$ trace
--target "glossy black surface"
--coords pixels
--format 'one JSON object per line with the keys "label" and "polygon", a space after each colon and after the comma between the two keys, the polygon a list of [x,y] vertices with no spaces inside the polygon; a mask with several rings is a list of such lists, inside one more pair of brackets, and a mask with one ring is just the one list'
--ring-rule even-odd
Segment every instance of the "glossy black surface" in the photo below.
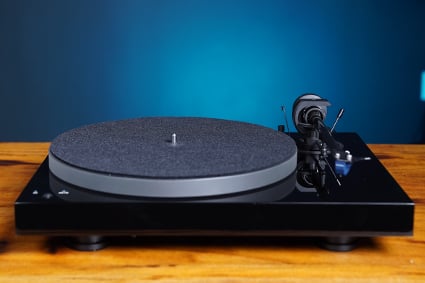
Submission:
{"label": "glossy black surface", "polygon": [[387,235],[411,235],[413,231],[414,204],[364,143],[357,134],[343,133],[335,135],[355,157],[371,157],[370,161],[361,161],[354,163],[348,176],[340,177],[341,187],[327,168],[325,192],[297,185],[285,186],[278,184],[271,186],[277,193],[274,200],[254,200],[253,198],[228,200],[224,199],[170,200],[131,198],[95,193],[67,185],[49,175],[48,165],[44,162],[15,203],[17,233],[30,234],[63,235],[230,235],[277,235],[290,236],[295,235],[335,237],[353,237]]}

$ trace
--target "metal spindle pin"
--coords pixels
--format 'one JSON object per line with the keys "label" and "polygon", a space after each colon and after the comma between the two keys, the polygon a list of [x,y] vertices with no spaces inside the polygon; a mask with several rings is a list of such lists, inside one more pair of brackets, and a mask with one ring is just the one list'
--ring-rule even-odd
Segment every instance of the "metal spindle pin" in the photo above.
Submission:
{"label": "metal spindle pin", "polygon": [[171,143],[172,145],[176,145],[177,144],[177,140],[176,133],[174,133],[172,134]]}

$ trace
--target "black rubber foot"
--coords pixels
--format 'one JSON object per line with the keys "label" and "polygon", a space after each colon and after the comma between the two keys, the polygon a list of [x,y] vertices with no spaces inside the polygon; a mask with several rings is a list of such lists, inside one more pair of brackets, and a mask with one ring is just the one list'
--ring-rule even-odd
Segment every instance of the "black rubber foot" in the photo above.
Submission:
{"label": "black rubber foot", "polygon": [[328,250],[333,251],[343,252],[350,251],[357,247],[357,244],[358,238],[354,237],[345,237],[341,236],[343,237],[329,237],[323,238],[320,244],[321,247]]}
{"label": "black rubber foot", "polygon": [[104,238],[105,237],[93,235],[88,235],[90,236],[83,236],[71,237],[66,239],[66,245],[71,248],[80,251],[96,251],[104,248],[108,245],[107,244]]}

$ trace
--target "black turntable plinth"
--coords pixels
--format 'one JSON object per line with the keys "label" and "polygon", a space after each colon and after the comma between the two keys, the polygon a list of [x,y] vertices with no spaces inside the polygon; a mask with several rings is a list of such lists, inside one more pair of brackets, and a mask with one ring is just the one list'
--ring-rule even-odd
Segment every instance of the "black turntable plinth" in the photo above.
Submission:
{"label": "black turntable plinth", "polygon": [[334,170],[329,164],[340,164],[339,154],[325,159],[329,166],[315,167],[308,163],[316,157],[303,158],[309,151],[304,149],[305,138],[298,134],[290,135],[252,124],[224,120],[200,118],[145,118],[91,125],[66,132],[53,141],[48,156],[15,203],[16,230],[20,234],[37,234],[51,236],[69,237],[74,248],[82,250],[95,250],[103,247],[105,238],[116,236],[302,236],[322,238],[324,247],[334,250],[351,250],[356,239],[364,237],[413,235],[414,204],[356,133],[333,134],[334,138],[351,150],[342,163],[352,159],[351,154],[361,158],[349,164],[350,174],[343,174],[346,168]]}

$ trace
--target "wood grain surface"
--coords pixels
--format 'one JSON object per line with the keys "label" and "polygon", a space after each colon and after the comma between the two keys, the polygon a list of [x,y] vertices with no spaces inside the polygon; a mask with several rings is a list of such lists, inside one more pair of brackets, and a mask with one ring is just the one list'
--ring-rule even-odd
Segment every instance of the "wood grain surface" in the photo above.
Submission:
{"label": "wood grain surface", "polygon": [[169,240],[143,239],[119,239],[107,248],[96,252],[80,252],[72,250],[43,236],[19,236],[15,235],[13,205],[17,197],[47,154],[49,143],[0,143],[0,282],[143,282],[156,279],[165,282],[379,282],[425,282],[425,145],[369,145],[372,150],[398,182],[416,203],[414,237],[386,237],[363,241],[358,248],[350,252],[332,252],[320,249],[310,239],[290,238],[265,240],[235,239],[173,239]]}

